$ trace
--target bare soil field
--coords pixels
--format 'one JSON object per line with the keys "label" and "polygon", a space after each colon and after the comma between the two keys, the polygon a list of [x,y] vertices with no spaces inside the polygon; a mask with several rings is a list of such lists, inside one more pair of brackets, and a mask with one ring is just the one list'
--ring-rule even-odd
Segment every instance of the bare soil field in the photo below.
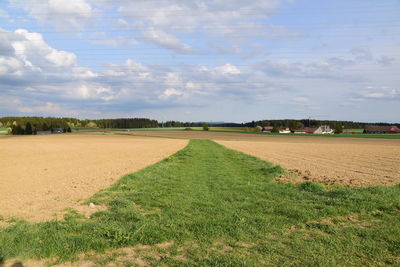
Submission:
{"label": "bare soil field", "polygon": [[222,145],[263,159],[279,165],[285,168],[294,175],[288,177],[282,175],[281,180],[291,181],[293,178],[299,181],[307,180],[329,184],[336,184],[354,186],[393,185],[400,183],[400,142],[397,140],[390,140],[368,139],[332,140],[328,138],[324,140],[321,139],[316,142],[310,139],[295,140],[295,142],[286,141],[277,139],[273,142],[245,141],[217,141]]}
{"label": "bare soil field", "polygon": [[176,138],[212,139],[225,146],[263,159],[282,166],[294,175],[287,177],[282,177],[282,180],[299,181],[309,180],[310,181],[353,186],[392,185],[400,183],[400,139],[348,138],[338,138],[314,136],[291,136],[244,134],[232,133],[189,131],[141,131],[136,133],[152,136],[162,136]]}
{"label": "bare soil field", "polygon": [[40,221],[55,218],[60,218],[66,208],[76,208],[80,206],[79,201],[91,196],[100,190],[109,186],[125,174],[133,172],[157,162],[181,149],[187,144],[187,140],[180,140],[110,135],[83,135],[61,134],[59,135],[33,136],[1,136],[0,141],[0,215],[7,218],[13,216],[32,221]]}

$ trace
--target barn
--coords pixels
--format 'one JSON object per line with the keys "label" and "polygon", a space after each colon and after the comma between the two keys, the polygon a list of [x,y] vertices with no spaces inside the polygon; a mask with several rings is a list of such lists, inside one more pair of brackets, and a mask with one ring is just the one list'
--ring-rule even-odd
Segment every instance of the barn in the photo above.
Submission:
{"label": "barn", "polygon": [[370,126],[366,126],[364,133],[377,134],[398,134],[400,133],[400,129],[396,126],[386,126],[372,125],[368,125]]}

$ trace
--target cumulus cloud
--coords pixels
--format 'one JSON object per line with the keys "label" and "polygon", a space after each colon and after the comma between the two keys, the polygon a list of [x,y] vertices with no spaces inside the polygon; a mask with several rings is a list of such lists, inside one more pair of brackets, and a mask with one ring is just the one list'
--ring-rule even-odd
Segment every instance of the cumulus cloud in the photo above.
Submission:
{"label": "cumulus cloud", "polygon": [[173,88],[169,88],[165,90],[164,90],[162,94],[158,97],[161,99],[165,99],[169,98],[173,96],[179,96],[183,95],[183,92],[179,90]]}
{"label": "cumulus cloud", "polygon": [[182,43],[179,39],[172,35],[160,30],[157,30],[153,28],[148,28],[143,34],[146,39],[159,45],[165,48],[173,50],[176,52],[184,54],[188,54],[195,53],[195,52],[189,45]]}
{"label": "cumulus cloud", "polygon": [[75,0],[71,1],[61,0],[49,0],[45,1],[39,0],[31,0],[27,1],[23,0],[9,0],[10,7],[19,8],[25,11],[33,18],[43,23],[48,23],[55,26],[60,29],[64,30],[67,28],[72,27],[76,29],[81,29],[82,25],[90,22],[95,17],[96,11],[88,0]]}
{"label": "cumulus cloud", "polygon": [[[119,18],[117,22],[121,27],[134,28],[140,32],[143,39],[179,53],[186,54],[196,53],[198,49],[192,46],[196,44],[187,44],[182,41],[182,36],[190,36],[196,32],[196,36],[203,35],[209,38],[221,39],[231,42],[239,42],[249,38],[291,38],[297,35],[284,26],[278,25],[266,25],[258,20],[272,15],[277,7],[284,1],[282,0],[209,1],[205,0],[195,1],[190,1],[168,0],[157,2],[157,6],[151,1],[142,0],[134,1],[124,0],[116,2],[109,0],[104,0],[99,2],[95,0],[96,5],[107,9],[116,8],[119,13],[124,18]],[[215,47],[219,44],[211,44]]]}
{"label": "cumulus cloud", "polygon": [[[140,0],[136,1],[124,0],[119,1],[103,0],[99,1],[89,0],[76,0],[72,1],[60,0],[50,0],[46,1],[38,0],[27,1],[19,0],[9,0],[10,7],[23,9],[33,18],[45,24],[54,26],[61,31],[71,28],[79,31],[84,29],[85,24],[95,21],[96,18],[105,17],[107,13],[117,11],[113,24],[117,28],[135,32],[140,36],[107,36],[99,37],[92,43],[116,46],[137,44],[138,40],[150,42],[166,49],[182,54],[199,54],[201,40],[195,42],[185,43],[185,38],[190,40],[195,32],[197,37],[203,36],[210,40],[214,38],[215,42],[208,42],[212,48],[223,49],[218,43],[222,41],[232,43],[235,51],[239,51],[238,44],[250,38],[269,39],[298,37],[298,34],[281,25],[273,25],[260,22],[260,20],[271,16],[284,0],[211,1],[205,0],[194,1],[166,0],[157,2],[157,6],[153,1]],[[226,43],[226,47],[231,45]]]}
{"label": "cumulus cloud", "polygon": [[33,33],[23,29],[19,29],[14,32],[9,32],[2,30],[0,30],[3,41],[2,47],[8,47],[9,56],[13,56],[23,61],[25,65],[32,65],[56,67],[68,67],[76,64],[76,55],[72,53],[55,49],[49,46],[44,40],[42,35],[38,33]]}
{"label": "cumulus cloud", "polygon": [[393,88],[385,86],[376,87],[372,86],[367,86],[366,90],[362,90],[355,98],[355,99],[362,100],[400,100],[400,90],[398,89]]}
{"label": "cumulus cloud", "polygon": [[44,105],[25,107],[21,107],[18,109],[20,112],[27,113],[33,113],[50,114],[54,114],[60,112],[61,110],[60,106],[58,104],[49,102],[45,102]]}
{"label": "cumulus cloud", "polygon": [[[1,30],[0,63],[0,81],[2,97],[8,99],[9,103],[18,101],[19,112],[34,114],[62,114],[67,110],[81,110],[84,106],[86,114],[94,114],[100,112],[121,111],[128,112],[134,110],[162,107],[176,107],[200,105],[209,105],[211,101],[245,101],[252,103],[269,100],[272,95],[280,95],[292,90],[293,94],[284,96],[288,105],[307,110],[320,108],[320,103],[309,93],[299,92],[301,87],[316,86],[310,82],[306,85],[302,84],[306,80],[331,80],[348,82],[349,72],[356,64],[358,55],[322,59],[306,62],[283,60],[275,61],[271,60],[245,65],[225,62],[218,64],[165,65],[146,64],[130,58],[120,64],[106,64],[100,69],[95,70],[78,65],[77,54],[60,50],[48,45],[41,34],[20,29],[13,32]],[[389,86],[385,88],[377,87],[364,88],[354,99],[368,100],[399,100],[399,90]],[[40,102],[30,103],[31,98]]]}

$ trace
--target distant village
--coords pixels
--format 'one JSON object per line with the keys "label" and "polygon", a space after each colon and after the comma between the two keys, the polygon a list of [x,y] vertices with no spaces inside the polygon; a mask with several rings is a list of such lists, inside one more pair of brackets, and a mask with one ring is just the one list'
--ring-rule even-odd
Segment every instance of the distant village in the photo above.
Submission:
{"label": "distant village", "polygon": [[[262,132],[269,133],[274,133],[272,132],[286,134],[290,133],[299,134],[330,134],[339,133],[332,129],[327,125],[322,125],[315,127],[306,127],[299,129],[294,130],[290,130],[290,128],[284,127],[279,127],[279,128],[271,126],[258,126]],[[386,126],[370,125],[365,127],[361,132],[356,132],[354,133],[377,134],[400,134],[400,129],[396,126]],[[350,134],[354,132],[344,130],[340,133],[346,133]]]}

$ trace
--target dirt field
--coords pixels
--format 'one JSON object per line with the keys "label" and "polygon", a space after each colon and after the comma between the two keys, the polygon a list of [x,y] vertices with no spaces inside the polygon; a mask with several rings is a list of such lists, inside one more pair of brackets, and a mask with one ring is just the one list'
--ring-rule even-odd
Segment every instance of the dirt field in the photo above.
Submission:
{"label": "dirt field", "polygon": [[[320,142],[314,143],[309,140],[294,143],[288,142],[265,142],[243,141],[219,141],[219,143],[229,148],[238,150],[253,155],[282,166],[294,174],[298,174],[300,179],[321,182],[328,184],[337,184],[355,186],[384,185],[391,185],[400,183],[400,141],[384,142],[379,142],[382,140],[358,140],[352,139],[352,142],[348,140],[343,140],[344,142],[325,143]],[[371,144],[375,141],[380,144]]]}
{"label": "dirt field", "polygon": [[[307,180],[321,182],[328,184],[337,184],[355,186],[386,185],[400,184],[400,139],[345,138],[309,136],[290,136],[243,134],[234,133],[175,131],[145,131],[138,134],[184,138],[212,139],[229,148],[241,151],[258,157],[282,166],[294,174],[290,180]],[[281,179],[288,180],[287,176]]]}
{"label": "dirt field", "polygon": [[60,216],[65,208],[72,207],[78,207],[77,201],[84,199],[109,186],[125,174],[130,173],[154,163],[172,154],[186,145],[187,140],[180,140],[124,136],[102,135],[85,135],[61,134],[59,135],[33,136],[4,136],[0,138],[0,178],[0,215],[6,217],[15,216],[32,221],[39,221]]}

